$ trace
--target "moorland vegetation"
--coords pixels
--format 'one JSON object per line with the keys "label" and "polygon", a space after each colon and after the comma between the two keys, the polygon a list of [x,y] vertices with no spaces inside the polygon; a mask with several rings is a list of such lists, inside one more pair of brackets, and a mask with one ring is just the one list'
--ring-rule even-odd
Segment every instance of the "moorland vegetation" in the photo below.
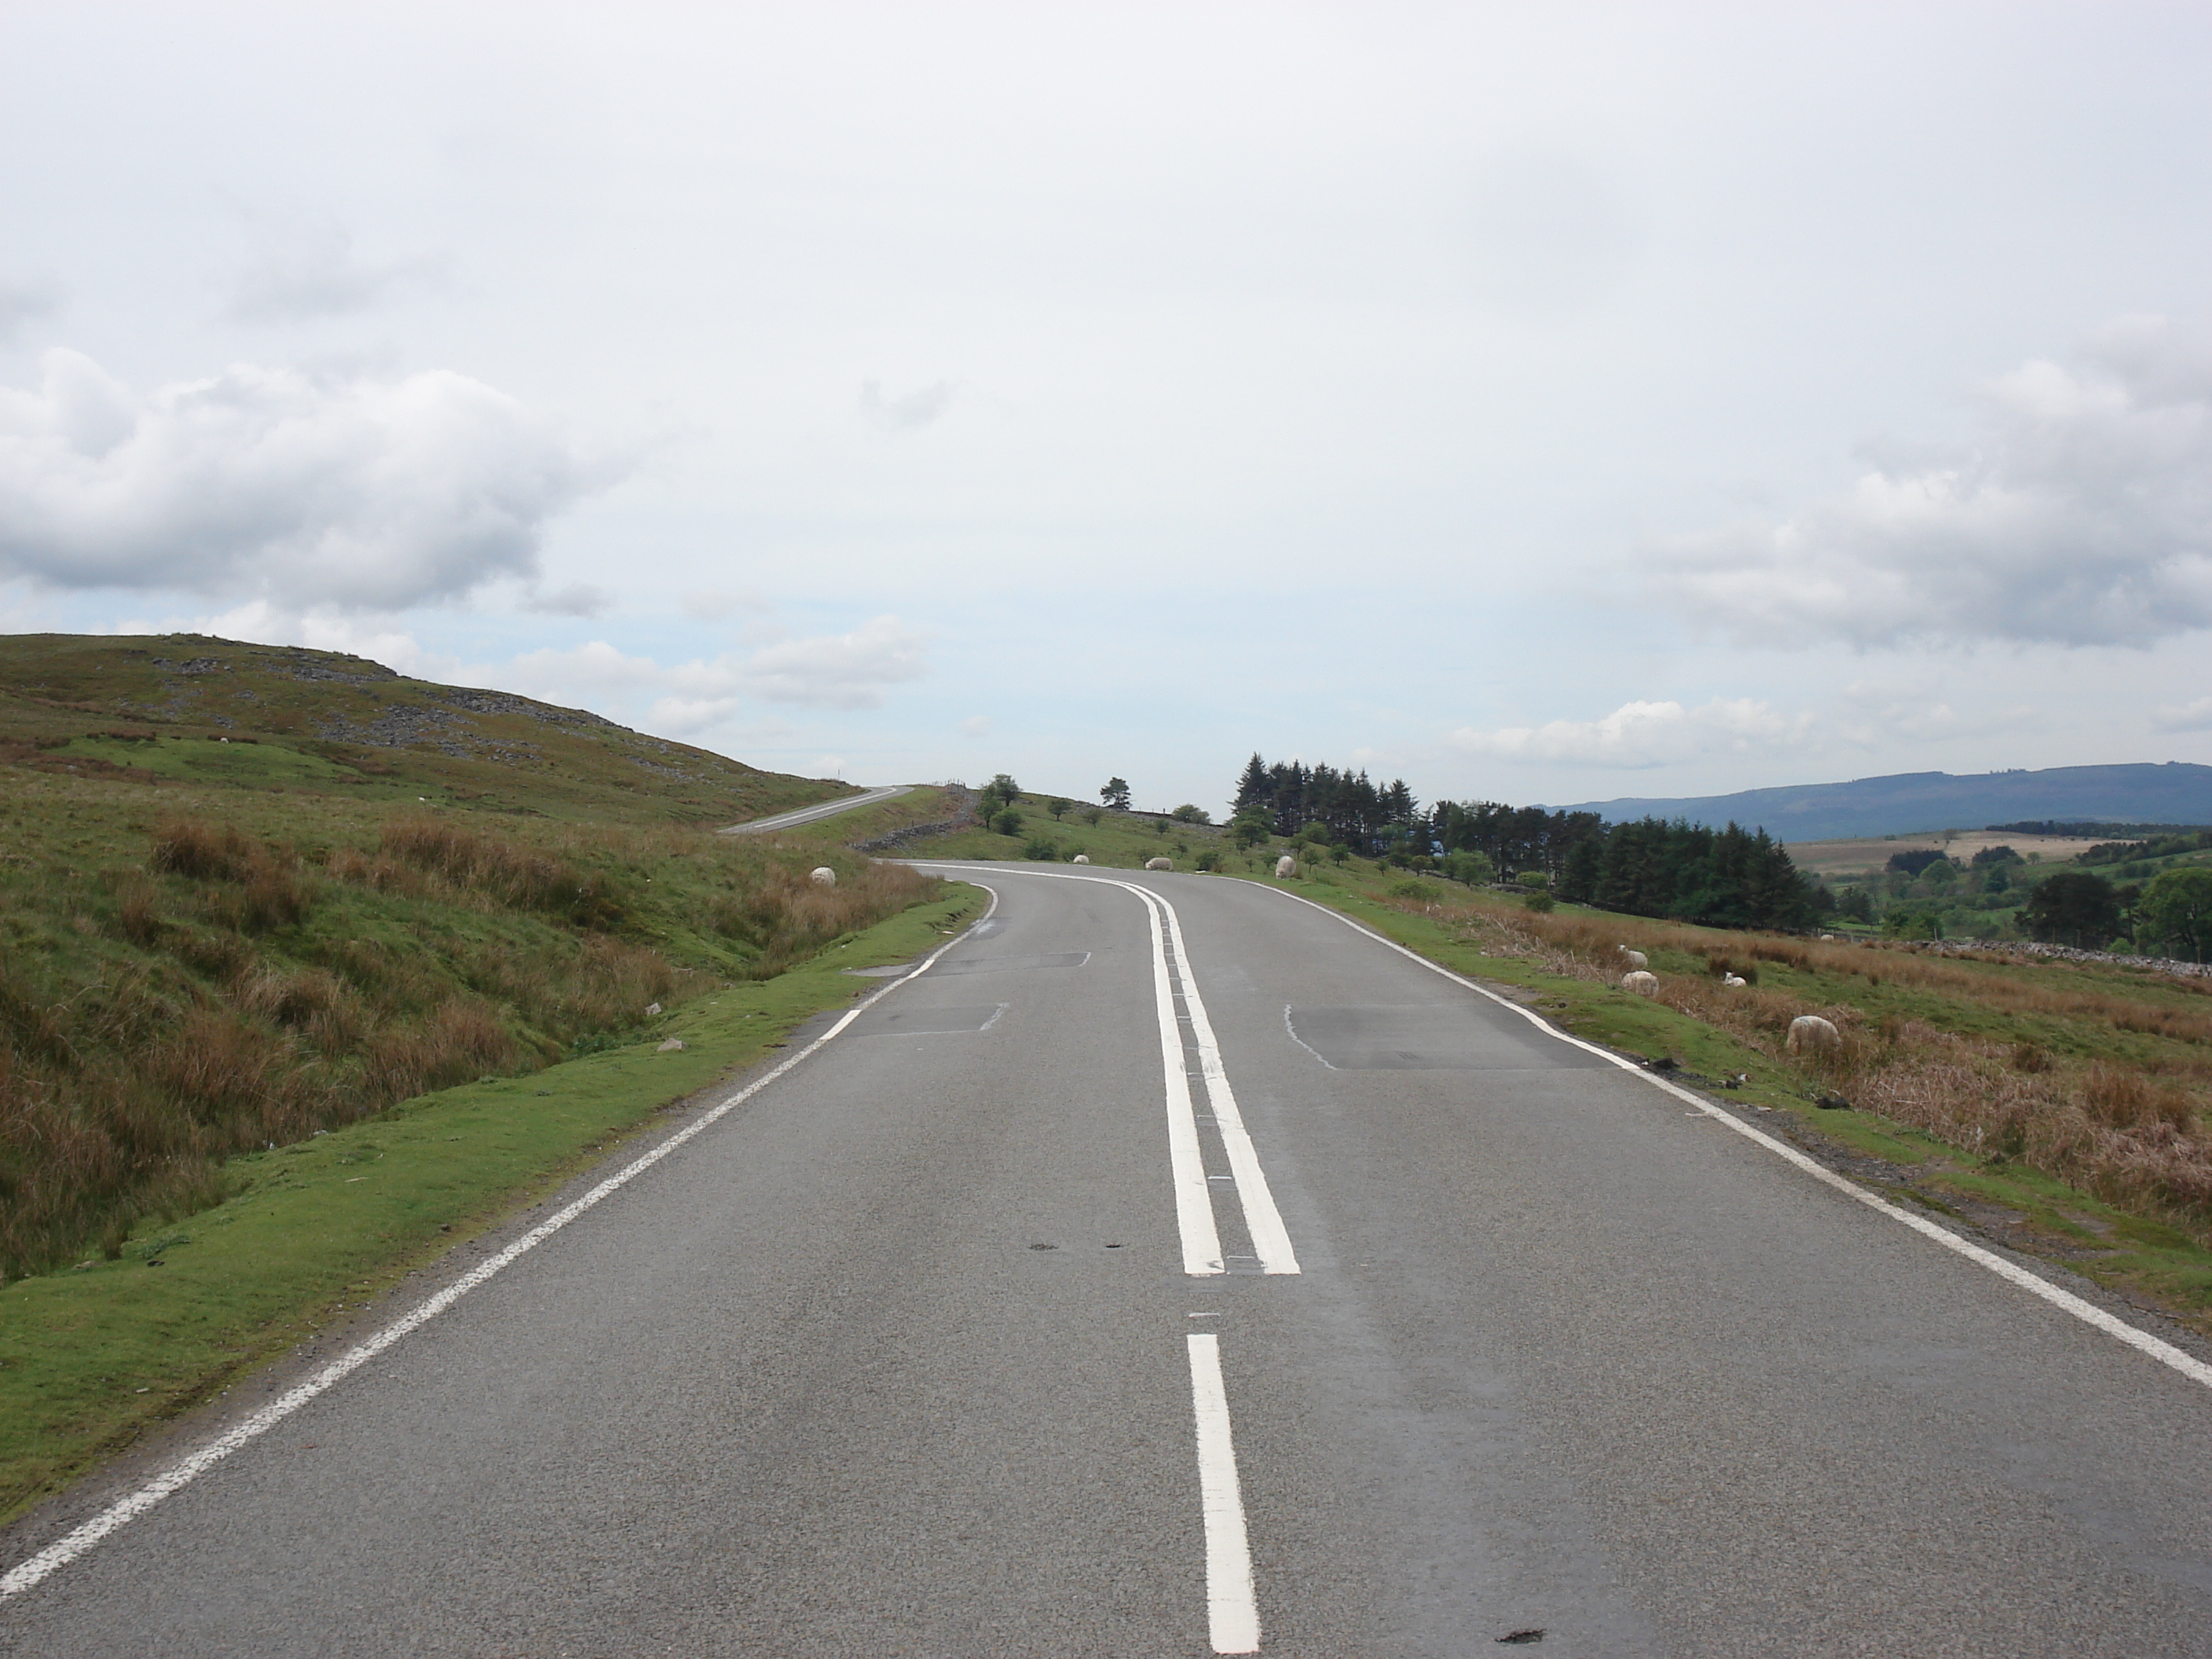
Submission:
{"label": "moorland vegetation", "polygon": [[[651,1015],[721,984],[770,977],[933,890],[911,872],[814,844],[714,835],[714,826],[842,792],[834,782],[781,778],[544,704],[405,682],[353,659],[208,641],[45,639],[0,642],[0,1277],[19,1278],[92,1252],[112,1258],[142,1218],[191,1214],[232,1189],[227,1161],[382,1113],[414,1096],[483,1077],[519,1075],[636,1037]],[[369,719],[362,696],[455,715],[319,736]],[[841,876],[834,889],[806,878],[825,861]],[[114,729],[119,703],[141,724]]]}

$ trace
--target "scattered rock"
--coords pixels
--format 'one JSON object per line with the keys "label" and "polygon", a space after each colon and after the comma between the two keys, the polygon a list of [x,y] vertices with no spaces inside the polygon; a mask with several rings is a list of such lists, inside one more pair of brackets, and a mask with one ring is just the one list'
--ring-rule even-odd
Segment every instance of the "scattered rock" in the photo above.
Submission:
{"label": "scattered rock", "polygon": [[655,1052],[661,1053],[678,1052],[685,1050],[688,1045],[681,1039],[671,1037],[659,1043]]}
{"label": "scattered rock", "polygon": [[1818,1109],[1831,1110],[1850,1109],[1851,1103],[1847,1098],[1834,1091],[1825,1091],[1815,1097],[1814,1103]]}
{"label": "scattered rock", "polygon": [[662,1006],[656,1001],[647,1006],[644,1011],[645,1017],[651,1018],[659,1016],[662,1012]]}

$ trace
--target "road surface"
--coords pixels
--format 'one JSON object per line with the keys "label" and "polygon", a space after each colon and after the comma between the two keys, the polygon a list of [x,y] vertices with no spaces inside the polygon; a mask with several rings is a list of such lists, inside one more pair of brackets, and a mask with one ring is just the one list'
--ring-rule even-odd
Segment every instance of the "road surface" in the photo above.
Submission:
{"label": "road surface", "polygon": [[2212,1639],[2212,1371],[2175,1351],[2145,1352],[1805,1170],[1696,1106],[1311,908],[1251,883],[995,866],[970,872],[1000,896],[995,913],[726,1113],[406,1335],[94,1544],[64,1538],[106,1496],[91,1491],[18,1531],[14,1559],[63,1543],[0,1609],[0,1653],[27,1656],[751,1655],[1477,1656],[1525,1645],[1552,1656],[2203,1656]]}
{"label": "road surface", "polygon": [[765,833],[795,827],[848,812],[911,793],[915,786],[890,786],[869,789],[859,793],[724,828],[719,833],[728,835],[744,835]]}

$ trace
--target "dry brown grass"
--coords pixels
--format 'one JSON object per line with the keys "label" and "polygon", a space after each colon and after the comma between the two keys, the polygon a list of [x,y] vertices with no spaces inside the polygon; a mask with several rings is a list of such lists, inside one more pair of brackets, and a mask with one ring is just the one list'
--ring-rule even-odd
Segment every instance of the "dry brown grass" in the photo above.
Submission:
{"label": "dry brown grass", "polygon": [[[1924,1130],[1978,1157],[2018,1159],[2115,1202],[2176,1220],[2202,1239],[2212,1239],[2212,1137],[2206,1134],[2207,1092],[2179,1079],[2212,1078],[2212,1067],[2195,1060],[2130,1064],[2114,1058],[2059,1057],[2038,1042],[1942,1029],[1921,1018],[1875,1017],[1845,1000],[1819,1001],[1770,986],[1723,987],[1718,975],[1728,967],[1746,976],[1759,961],[1931,993],[1967,1007],[2083,1021],[2191,1045],[2206,1042],[2212,1026],[2203,1016],[2118,993],[2038,985],[1895,950],[1768,936],[1727,935],[1638,919],[1538,914],[1472,905],[1427,912],[1490,954],[1511,954],[1562,977],[1615,984],[1626,967],[1620,947],[1698,958],[1704,972],[1659,972],[1656,1001],[1731,1035],[1747,1048],[1870,1110]],[[1790,1019],[1815,1013],[1836,1024],[1842,1042],[1825,1054],[1791,1057],[1784,1048]],[[2197,982],[2177,979],[2172,986],[2197,994]]]}
{"label": "dry brown grass", "polygon": [[920,900],[931,883],[902,864],[871,864],[829,889],[813,884],[803,871],[772,866],[757,884],[724,900],[709,920],[714,932],[748,942],[758,951],[745,969],[749,977],[770,977],[838,939]]}

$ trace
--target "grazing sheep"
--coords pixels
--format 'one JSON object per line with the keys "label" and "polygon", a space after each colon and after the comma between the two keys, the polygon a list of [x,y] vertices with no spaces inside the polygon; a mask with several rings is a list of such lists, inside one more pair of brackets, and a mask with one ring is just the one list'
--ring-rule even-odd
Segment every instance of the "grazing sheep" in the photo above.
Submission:
{"label": "grazing sheep", "polygon": [[1620,981],[1621,988],[1637,994],[1650,996],[1656,995],[1659,981],[1655,975],[1642,969],[1636,969],[1626,974]]}
{"label": "grazing sheep", "polygon": [[1747,979],[1730,972],[1723,974],[1722,983],[1724,987],[1739,988],[1747,985]]}
{"label": "grazing sheep", "polygon": [[1078,854],[1072,858],[1071,862],[1077,865],[1089,865],[1091,861],[1086,854]]}
{"label": "grazing sheep", "polygon": [[1786,1048],[1791,1054],[1830,1051],[1840,1045],[1841,1035],[1837,1027],[1825,1018],[1808,1015],[1793,1018],[1788,1030]]}
{"label": "grazing sheep", "polygon": [[1649,969],[1649,960],[1644,953],[1620,945],[1617,948],[1622,954],[1632,970],[1644,970]]}
{"label": "grazing sheep", "polygon": [[811,872],[810,880],[816,884],[825,887],[836,887],[837,879],[836,872],[829,866],[817,866]]}
{"label": "grazing sheep", "polygon": [[1275,876],[1279,878],[1287,878],[1295,875],[1297,867],[1296,859],[1288,854],[1279,857],[1274,868]]}
{"label": "grazing sheep", "polygon": [[1144,867],[1148,871],[1171,871],[1174,867],[1171,859],[1158,857],[1147,860]]}

